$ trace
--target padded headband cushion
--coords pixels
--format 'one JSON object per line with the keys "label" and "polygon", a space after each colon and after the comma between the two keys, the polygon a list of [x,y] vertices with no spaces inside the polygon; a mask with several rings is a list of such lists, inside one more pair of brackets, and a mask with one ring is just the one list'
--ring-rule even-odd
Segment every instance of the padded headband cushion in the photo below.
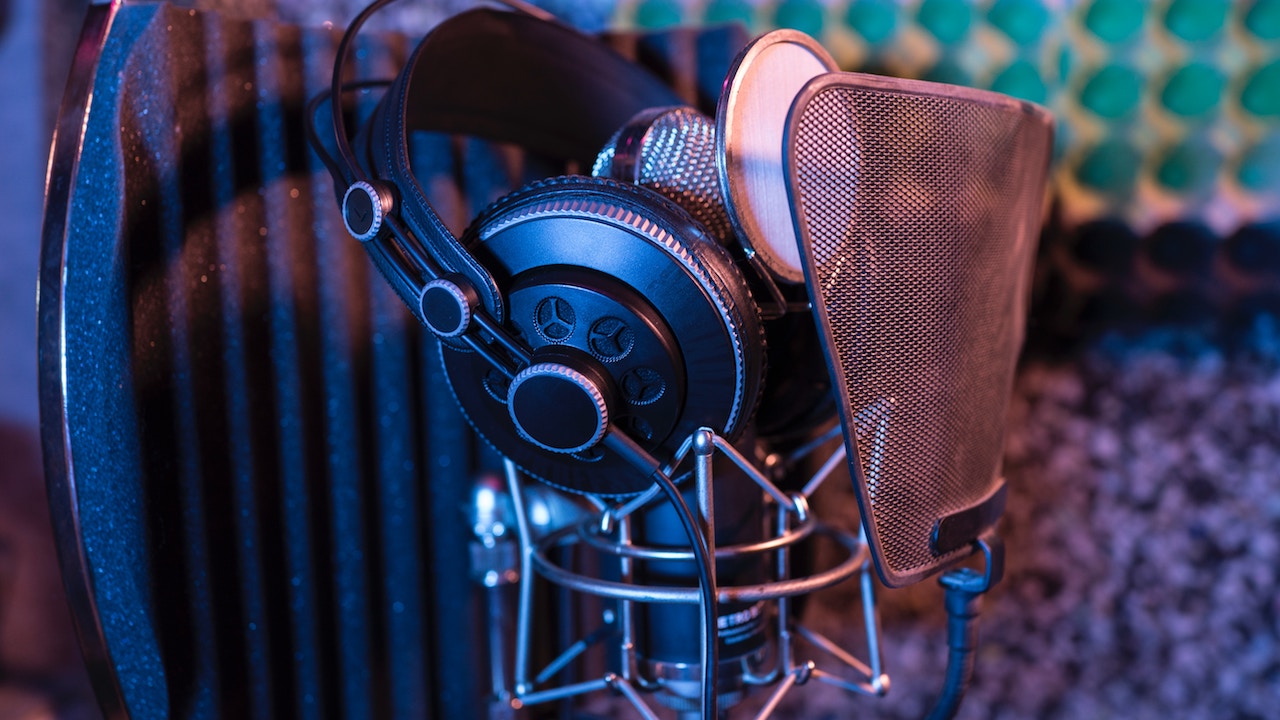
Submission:
{"label": "padded headband cushion", "polygon": [[401,77],[405,135],[420,130],[466,134],[519,145],[542,156],[577,161],[587,168],[612,134],[638,112],[651,107],[681,104],[681,99],[655,76],[612,51],[606,45],[569,27],[514,12],[481,9],[463,13],[443,23],[421,43]]}
{"label": "padded headband cushion", "polygon": [[501,297],[489,273],[474,260],[451,234],[430,205],[411,168],[407,141],[412,132],[425,131],[452,133],[517,144],[534,153],[551,159],[576,160],[588,168],[598,151],[631,116],[648,107],[681,103],[679,97],[656,77],[617,54],[603,44],[569,27],[516,12],[476,9],[449,18],[424,38],[380,105],[361,144],[371,173],[394,183],[400,192],[402,216],[443,266],[467,277],[480,293],[486,307],[501,322],[503,312]]}

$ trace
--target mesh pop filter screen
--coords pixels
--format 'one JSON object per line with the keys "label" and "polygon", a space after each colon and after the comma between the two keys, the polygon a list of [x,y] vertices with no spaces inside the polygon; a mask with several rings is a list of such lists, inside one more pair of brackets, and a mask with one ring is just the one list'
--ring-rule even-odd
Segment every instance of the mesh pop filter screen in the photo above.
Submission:
{"label": "mesh pop filter screen", "polygon": [[863,520],[880,576],[891,587],[909,584],[968,554],[969,542],[998,517],[1003,496],[1001,465],[1005,413],[1023,332],[1031,256],[1037,239],[1052,135],[1051,121],[1044,109],[990,93],[920,82],[853,74],[829,74],[809,82],[792,107],[786,142],[792,195],[809,289],[835,387],[842,389],[841,408],[851,473],[860,497]]}

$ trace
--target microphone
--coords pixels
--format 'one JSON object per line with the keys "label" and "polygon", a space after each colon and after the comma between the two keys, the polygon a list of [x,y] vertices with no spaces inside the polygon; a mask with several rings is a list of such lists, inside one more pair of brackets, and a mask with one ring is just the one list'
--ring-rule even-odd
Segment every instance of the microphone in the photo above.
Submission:
{"label": "microphone", "polygon": [[[975,599],[998,580],[1003,558],[991,533],[1005,503],[1000,468],[1004,414],[1022,334],[1031,257],[1051,145],[1051,120],[1044,109],[996,93],[842,72],[816,41],[792,30],[770,33],[749,44],[735,62],[712,119],[665,101],[640,105],[619,128],[591,110],[620,87],[628,104],[656,95],[637,72],[566,29],[529,16],[473,12],[444,24],[424,40],[362,131],[364,166],[344,143],[344,220],[375,216],[372,227],[347,225],[425,326],[440,338],[444,373],[466,419],[504,456],[519,538],[519,599],[512,708],[612,689],[649,716],[641,691],[676,709],[713,717],[757,686],[773,687],[761,715],[767,717],[791,688],[815,679],[856,692],[883,695],[889,684],[879,665],[871,566],[889,587],[910,584],[983,551],[985,572],[943,576],[957,629],[941,716],[953,712],[967,676]],[[481,213],[460,238],[444,228],[406,160],[407,138],[416,131],[468,130],[536,152],[576,158],[583,138],[616,127],[594,164],[594,177],[551,177],[505,196]],[[529,666],[534,581],[539,578],[579,593],[618,602],[618,612],[534,675]],[[863,663],[791,616],[790,600],[861,574],[869,662]],[[445,96],[428,69],[461,49],[491,51],[496,37],[530,38],[503,48],[541,81],[542,92],[515,91],[510,76],[483,65],[491,91]],[[754,458],[761,447],[802,444],[783,472],[823,444],[804,441],[835,415],[844,441],[797,490],[783,491]],[[583,496],[599,513],[535,538],[526,509],[522,474]],[[859,501],[861,537],[825,526],[810,512],[809,498],[840,463],[847,463]],[[608,671],[598,680],[545,688],[587,646],[617,637]],[[811,536],[826,537],[847,552],[835,567],[793,573],[792,553]],[[859,677],[853,681],[797,658],[797,634]],[[826,379],[797,387],[785,380],[822,356]],[[563,552],[579,545],[602,556],[604,563],[578,565]],[[582,86],[559,102],[520,104],[570,86]],[[609,64],[625,82],[604,82],[586,66]],[[600,569],[617,566],[618,580],[600,576]]]}
{"label": "microphone", "polygon": [[[743,53],[720,102],[714,140],[705,119],[672,112],[639,115],[602,154],[596,169],[654,188],[674,199],[692,197],[699,208],[724,209],[736,233],[727,242],[741,246],[777,299],[801,271],[821,353],[826,362],[844,441],[844,454],[858,496],[862,531],[880,579],[890,587],[907,585],[954,566],[980,549],[985,571],[952,570],[940,578],[947,598],[949,661],[945,685],[930,718],[953,716],[972,672],[973,641],[981,596],[1003,573],[1003,546],[994,533],[1007,492],[1001,474],[1004,420],[1028,304],[1029,280],[1052,144],[1052,118],[1043,108],[993,93],[929,83],[848,73],[802,71],[802,83],[785,113],[760,99],[775,88],[779,65],[760,60],[761,48],[783,48],[793,59],[804,43],[766,37]],[[722,181],[719,194],[705,189],[698,180],[667,169],[681,164],[669,154],[685,151],[693,168],[701,168],[713,140]],[[781,163],[765,148],[749,144],[774,127],[782,128]],[[801,353],[782,357],[781,372],[771,349],[771,379],[802,368]],[[794,235],[778,227],[778,189],[784,189]],[[810,335],[801,333],[787,344],[801,349]],[[780,645],[785,645],[787,614],[782,606]],[[768,382],[764,398],[777,397],[778,383]],[[751,149],[736,156],[726,150],[742,144]],[[867,622],[868,637],[874,645],[875,622]]]}
{"label": "microphone", "polygon": [[[821,352],[830,384],[821,386],[836,406],[844,441],[843,453],[859,500],[862,533],[879,576],[890,588],[910,584],[951,567],[979,550],[985,555],[985,572],[951,571],[941,577],[948,601],[950,658],[944,689],[930,717],[953,716],[968,684],[980,598],[1003,574],[1003,547],[992,531],[1004,509],[1005,489],[1000,471],[1004,416],[1022,338],[1033,250],[1039,227],[1052,140],[1052,119],[1043,108],[992,93],[924,82],[836,72],[804,38],[773,33],[758,40],[741,54],[718,106],[716,123],[685,108],[641,112],[612,138],[596,162],[594,172],[648,187],[688,206],[727,246],[736,248],[780,308],[768,338],[778,340],[777,317],[809,320],[793,323],[780,352],[772,347],[759,424],[774,416],[788,419],[786,380]],[[696,623],[678,606],[651,605],[641,617],[667,621],[646,626],[644,650],[671,659],[691,656],[679,641]],[[789,648],[786,603],[780,601],[778,647]],[[785,290],[801,282],[809,303],[797,309]],[[707,187],[708,164],[718,167],[719,187]],[[736,678],[731,668],[721,674],[720,693]],[[874,618],[867,621],[869,643],[876,645]],[[670,575],[648,573],[644,581],[670,581]],[[873,616],[874,600],[867,592],[863,603]]]}
{"label": "microphone", "polygon": [[[687,108],[641,112],[617,134],[597,159],[595,171],[652,188],[690,206],[716,226],[734,228],[726,240],[781,309],[769,327],[769,372],[758,418],[762,438],[804,437],[838,411],[863,522],[881,580],[893,588],[917,582],[973,554],[973,542],[993,527],[1003,511],[1005,492],[1000,470],[1004,417],[1022,339],[1033,251],[1039,228],[1052,141],[1052,117],[1041,107],[991,92],[921,81],[839,72],[823,49],[801,33],[781,31],[762,36],[741,53],[719,102],[715,124]],[[707,188],[707,163],[717,166],[719,187]]]}

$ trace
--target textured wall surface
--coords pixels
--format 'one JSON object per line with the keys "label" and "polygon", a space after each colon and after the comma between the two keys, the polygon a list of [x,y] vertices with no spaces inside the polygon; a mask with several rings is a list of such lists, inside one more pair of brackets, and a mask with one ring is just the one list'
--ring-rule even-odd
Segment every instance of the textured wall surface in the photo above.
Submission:
{"label": "textured wall surface", "polygon": [[[1025,96],[1038,93],[1066,119],[1059,165],[1061,229],[1046,239],[1029,355],[1010,414],[1007,465],[1011,493],[1005,528],[1011,550],[1007,580],[987,602],[977,681],[961,717],[1024,718],[1266,718],[1280,705],[1280,396],[1277,286],[1280,264],[1276,186],[1274,83],[1265,81],[1277,55],[1276,2],[994,2],[821,3],[792,0],[776,5],[724,1],[694,5],[655,1],[621,5],[565,0],[554,8],[590,27],[745,18],[759,30],[776,25],[797,26],[824,37],[846,64],[990,85]],[[29,438],[5,447],[34,447],[34,257],[46,127],[38,112],[58,90],[37,87],[34,1],[6,2],[0,78],[9,97],[43,97],[43,102],[4,104],[6,209],[11,231],[0,237],[0,411],[13,420],[2,432]],[[939,681],[942,659],[941,592],[929,584],[883,594],[886,658],[895,688],[887,700],[850,699],[824,688],[805,688],[785,707],[790,717],[918,717]],[[272,13],[309,24],[346,20],[357,3],[215,2],[239,14]],[[11,686],[24,662],[43,678],[56,651],[35,648],[0,619],[0,685]],[[835,637],[846,631],[854,596],[836,590],[810,606],[810,621]],[[2,503],[31,505],[38,478],[28,463],[5,463]],[[453,9],[442,3],[404,3],[395,23],[424,26]],[[50,694],[75,695],[43,681],[27,683],[16,701],[48,711]],[[23,596],[8,589],[4,548],[0,546],[0,602]],[[30,526],[0,517],[0,534]],[[832,510],[853,499],[828,493]],[[71,33],[59,25],[48,44]]]}

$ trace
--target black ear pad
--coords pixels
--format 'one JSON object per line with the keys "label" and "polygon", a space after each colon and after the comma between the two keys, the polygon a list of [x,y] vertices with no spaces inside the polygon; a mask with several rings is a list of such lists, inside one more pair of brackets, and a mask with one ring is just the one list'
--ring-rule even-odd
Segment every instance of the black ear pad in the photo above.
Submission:
{"label": "black ear pad", "polygon": [[[652,483],[647,476],[597,443],[581,452],[547,449],[577,432],[586,440],[602,407],[610,425],[621,428],[662,461],[669,459],[688,435],[704,425],[734,439],[754,412],[763,378],[764,336],[758,310],[731,258],[682,209],[652,191],[596,178],[568,177],[539,182],[502,199],[479,217],[463,238],[468,248],[494,275],[508,303],[507,327],[534,350],[533,368],[570,368],[573,379],[563,372],[522,374],[510,380],[472,353],[441,345],[448,380],[467,419],[486,440],[528,473],[568,490],[614,496],[641,492]],[[548,389],[542,394],[525,391],[540,382]],[[539,402],[523,402],[522,394],[539,397]],[[575,388],[590,385],[591,392],[582,396]]]}
{"label": "black ear pad", "polygon": [[765,322],[765,331],[769,341],[766,381],[759,405],[756,433],[775,450],[797,447],[823,431],[835,420],[837,408],[822,349],[811,313],[792,312]]}

